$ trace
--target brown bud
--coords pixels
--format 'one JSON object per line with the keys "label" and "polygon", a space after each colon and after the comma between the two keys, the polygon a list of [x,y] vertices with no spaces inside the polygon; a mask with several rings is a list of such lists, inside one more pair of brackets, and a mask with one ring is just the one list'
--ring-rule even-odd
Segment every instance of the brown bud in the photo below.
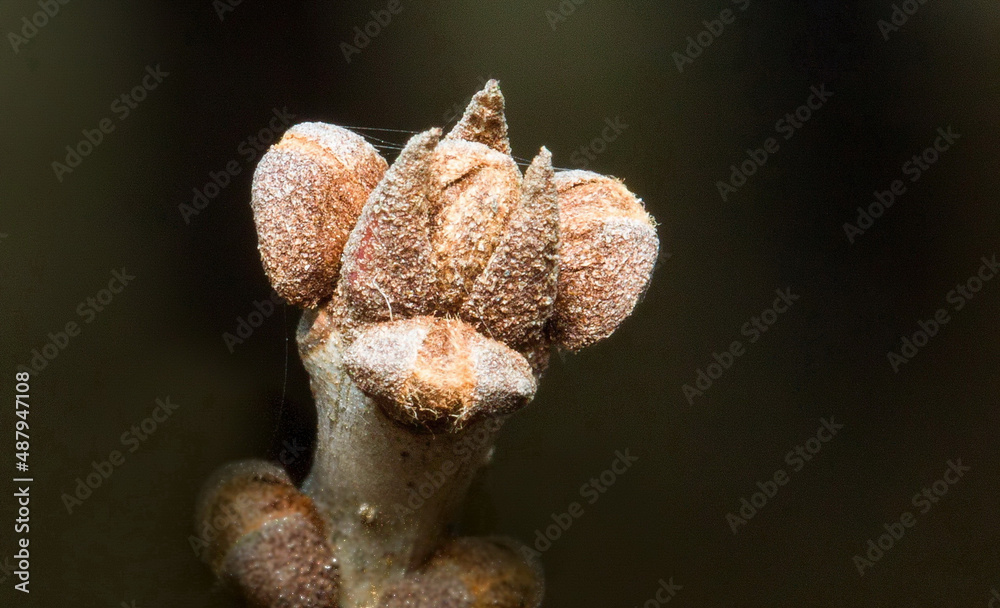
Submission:
{"label": "brown bud", "polygon": [[490,539],[463,537],[445,544],[421,570],[394,584],[383,592],[379,608],[537,608],[543,599],[544,587],[541,569],[529,550],[508,539]]}
{"label": "brown bud", "polygon": [[337,126],[320,123],[303,123],[290,128],[281,140],[264,154],[255,172],[252,189],[252,206],[259,239],[259,249],[265,270],[275,290],[290,303],[312,307],[332,293],[335,287],[344,245],[369,195],[386,171],[386,161],[361,136]]}
{"label": "brown bud", "polygon": [[519,350],[532,347],[541,340],[544,326],[551,314],[556,295],[559,264],[559,211],[553,179],[550,153],[543,147],[525,174],[521,200],[501,240],[482,274],[476,281],[469,298],[461,310],[462,318],[474,323],[482,332]]}
{"label": "brown bud", "polygon": [[658,254],[658,241],[654,221],[636,197],[618,180],[585,171],[567,171],[556,174],[554,181],[558,192],[561,239],[559,286],[552,327],[554,339],[564,348],[575,351],[609,336],[631,312],[648,282]]}
{"label": "brown bud", "polygon": [[340,284],[344,295],[356,318],[366,321],[377,321],[419,314],[433,310],[437,301],[435,297],[436,277],[433,251],[430,245],[428,196],[432,153],[440,138],[440,130],[434,129],[412,137],[369,198],[356,225],[351,233],[343,254],[343,270]]}
{"label": "brown bud", "polygon": [[469,422],[485,416],[509,413],[527,404],[534,395],[536,385],[529,364],[521,355],[502,344],[485,337],[460,320],[422,316],[399,321],[374,324],[364,328],[344,354],[345,366],[355,383],[370,396],[377,397],[388,415],[405,424],[456,431]]}
{"label": "brown bud", "polygon": [[441,305],[445,311],[457,311],[459,304],[468,297],[477,276],[481,273],[499,241],[512,210],[518,205],[522,178],[513,159],[482,144],[455,139],[445,139],[437,146],[433,158],[431,198],[431,241],[436,254]]}
{"label": "brown bud", "polygon": [[240,592],[252,606],[263,608],[324,608],[337,606],[339,586],[338,569],[325,535],[323,523],[311,499],[296,490],[282,469],[268,462],[251,460],[234,463],[220,468],[206,484],[199,499],[196,521],[201,540],[209,544],[203,557],[218,576]]}
{"label": "brown bud", "polygon": [[496,79],[492,79],[486,83],[483,90],[474,95],[463,116],[448,135],[446,139],[456,139],[480,143],[506,155],[510,155],[511,151],[508,136],[508,129],[505,116],[505,101]]}

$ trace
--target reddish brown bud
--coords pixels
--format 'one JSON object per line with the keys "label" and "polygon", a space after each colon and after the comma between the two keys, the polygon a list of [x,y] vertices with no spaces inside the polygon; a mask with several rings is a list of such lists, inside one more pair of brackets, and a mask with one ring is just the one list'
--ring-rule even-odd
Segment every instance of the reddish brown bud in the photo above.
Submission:
{"label": "reddish brown bud", "polygon": [[474,323],[482,332],[519,350],[533,346],[541,340],[544,326],[551,314],[556,295],[559,260],[559,210],[554,186],[550,152],[543,148],[525,174],[520,204],[482,274],[476,281],[469,298],[461,310],[461,317]]}
{"label": "reddish brown bud", "polygon": [[543,599],[544,585],[540,566],[533,557],[524,558],[530,551],[507,539],[490,539],[463,537],[445,544],[420,571],[393,585],[383,593],[379,608],[537,608]]}
{"label": "reddish brown bud", "polygon": [[508,136],[508,129],[505,116],[505,101],[496,79],[491,79],[485,86],[483,90],[474,95],[463,116],[448,135],[446,139],[458,139],[483,144],[508,156],[511,152]]}
{"label": "reddish brown bud", "polygon": [[519,203],[522,176],[512,158],[480,143],[446,139],[440,143],[434,153],[431,195],[431,241],[436,254],[440,295],[443,309],[447,311],[457,311],[458,307],[468,296],[475,280],[483,270],[500,239],[511,212]]}
{"label": "reddish brown bud", "polygon": [[400,321],[375,324],[363,329],[344,355],[345,366],[355,383],[370,396],[377,397],[388,415],[403,423],[453,431],[483,416],[509,413],[523,406],[533,397],[536,386],[529,364],[521,355],[498,342],[488,339],[460,320],[422,316]]}
{"label": "reddish brown bud", "polygon": [[563,347],[575,351],[609,336],[631,312],[648,282],[658,254],[658,241],[654,222],[637,198],[618,180],[585,171],[558,172],[554,180],[558,193],[561,239],[559,286],[552,327],[554,339]]}
{"label": "reddish brown bud", "polygon": [[252,189],[252,206],[259,239],[259,249],[265,270],[275,290],[290,303],[312,307],[332,293],[335,287],[344,245],[369,195],[386,171],[386,161],[361,136],[337,126],[320,123],[303,123],[293,127],[262,158],[255,172]]}
{"label": "reddish brown bud", "polygon": [[311,499],[294,488],[282,468],[263,461],[242,461],[225,466],[216,472],[202,491],[196,515],[197,527],[208,547],[203,557],[218,576],[240,592],[252,606],[263,608],[324,608],[337,606],[339,584],[337,566],[325,537],[323,523]]}
{"label": "reddish brown bud", "polygon": [[440,138],[440,130],[433,129],[412,138],[369,198],[344,250],[341,285],[344,295],[357,319],[367,321],[377,321],[409,316],[433,310],[437,302],[435,290],[437,281],[429,231],[429,205],[428,196],[432,153]]}

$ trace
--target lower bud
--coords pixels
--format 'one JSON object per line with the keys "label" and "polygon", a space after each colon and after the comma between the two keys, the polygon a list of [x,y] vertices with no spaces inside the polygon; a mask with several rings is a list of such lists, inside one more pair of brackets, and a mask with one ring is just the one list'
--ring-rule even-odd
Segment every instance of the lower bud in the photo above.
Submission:
{"label": "lower bud", "polygon": [[242,594],[250,605],[259,608],[333,608],[338,604],[339,581],[337,565],[325,536],[323,523],[311,499],[298,491],[281,468],[263,461],[243,461],[228,465],[216,472],[203,489],[197,511],[197,526],[208,546],[203,558],[220,578]]}
{"label": "lower bud", "polygon": [[537,608],[541,603],[544,593],[543,578],[536,554],[515,542],[505,539],[464,537],[452,541],[443,546],[421,570],[391,586],[383,592],[379,608]]}

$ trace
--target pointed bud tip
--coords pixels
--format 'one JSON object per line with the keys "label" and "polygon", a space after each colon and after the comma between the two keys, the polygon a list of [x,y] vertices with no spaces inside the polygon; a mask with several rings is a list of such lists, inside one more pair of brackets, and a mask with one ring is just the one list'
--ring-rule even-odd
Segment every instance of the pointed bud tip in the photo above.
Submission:
{"label": "pointed bud tip", "polygon": [[438,144],[442,136],[442,128],[434,127],[424,132],[417,134],[408,142],[408,146],[412,145],[433,148]]}
{"label": "pointed bud tip", "polygon": [[484,107],[503,113],[505,101],[497,79],[490,79],[479,92],[474,95],[472,103]]}
{"label": "pointed bud tip", "polygon": [[541,171],[554,176],[554,171],[552,165],[552,154],[544,145],[532,161],[527,172],[536,171]]}
{"label": "pointed bud tip", "polygon": [[507,154],[511,152],[505,115],[505,101],[497,80],[489,80],[483,88],[473,96],[462,117],[448,135],[448,139],[460,139],[484,144],[500,152]]}

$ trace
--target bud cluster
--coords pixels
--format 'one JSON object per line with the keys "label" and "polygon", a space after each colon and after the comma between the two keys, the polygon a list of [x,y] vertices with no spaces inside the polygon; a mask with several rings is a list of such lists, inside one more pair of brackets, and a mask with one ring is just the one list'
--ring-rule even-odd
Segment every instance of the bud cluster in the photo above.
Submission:
{"label": "bud cluster", "polygon": [[[535,551],[500,538],[450,538],[448,528],[475,472],[490,458],[493,434],[506,417],[532,400],[552,346],[575,351],[609,336],[633,309],[646,286],[659,251],[655,224],[640,202],[619,180],[586,171],[555,172],[549,151],[543,148],[522,174],[510,150],[502,93],[492,80],[472,100],[460,122],[446,135],[436,128],[413,136],[390,166],[363,137],[335,125],[308,122],[294,126],[260,160],[252,185],[252,205],[263,266],[278,296],[306,309],[299,331],[300,352],[312,379],[319,412],[314,469],[299,491],[279,466],[251,460],[224,467],[207,484],[200,499],[193,546],[219,577],[238,589],[252,606],[272,608],[392,607],[538,608],[545,586]],[[246,337],[274,308],[267,302],[246,316]],[[401,507],[408,490],[420,499]]]}
{"label": "bud cluster", "polygon": [[326,324],[332,321],[347,337],[345,363],[354,381],[394,419],[417,426],[456,430],[478,418],[510,412],[530,401],[552,345],[575,351],[610,335],[631,311],[644,290],[659,252],[655,224],[640,202],[620,181],[586,171],[554,172],[549,151],[543,148],[522,175],[510,152],[502,93],[492,80],[473,99],[461,120],[446,137],[436,128],[412,137],[391,167],[363,137],[341,127],[318,123],[298,124],[264,155],[254,177],[252,202],[264,267],[276,291],[288,301],[318,311]]}

